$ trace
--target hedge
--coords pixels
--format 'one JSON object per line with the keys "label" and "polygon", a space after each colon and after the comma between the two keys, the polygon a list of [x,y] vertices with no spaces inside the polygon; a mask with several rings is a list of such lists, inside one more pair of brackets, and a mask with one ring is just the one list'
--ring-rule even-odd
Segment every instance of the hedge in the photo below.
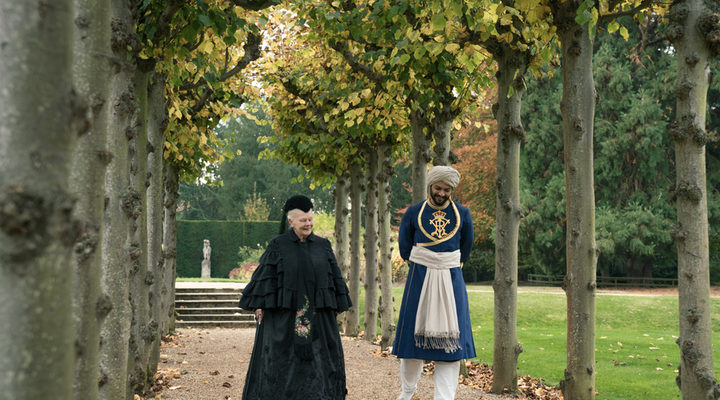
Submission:
{"label": "hedge", "polygon": [[211,255],[211,277],[227,278],[231,270],[237,266],[238,261],[238,250],[240,246],[263,247],[278,233],[279,222],[220,221],[213,221],[179,220],[177,235],[177,277],[200,277],[203,257],[203,241],[208,238],[212,250]]}

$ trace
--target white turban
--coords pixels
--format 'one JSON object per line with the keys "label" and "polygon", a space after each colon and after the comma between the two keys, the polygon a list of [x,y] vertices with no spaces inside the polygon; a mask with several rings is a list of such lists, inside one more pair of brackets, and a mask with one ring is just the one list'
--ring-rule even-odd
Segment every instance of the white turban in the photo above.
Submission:
{"label": "white turban", "polygon": [[455,169],[451,167],[447,166],[433,166],[427,174],[427,185],[429,186],[437,182],[441,181],[445,183],[455,189],[459,183],[460,177],[460,173]]}

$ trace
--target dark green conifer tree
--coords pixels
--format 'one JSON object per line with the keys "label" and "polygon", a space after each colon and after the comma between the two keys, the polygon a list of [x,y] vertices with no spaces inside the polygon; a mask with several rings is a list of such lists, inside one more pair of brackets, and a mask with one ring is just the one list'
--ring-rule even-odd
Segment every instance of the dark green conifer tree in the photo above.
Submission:
{"label": "dark green conifer tree", "polygon": [[[596,239],[601,251],[598,263],[598,275],[676,277],[676,250],[668,233],[676,218],[670,191],[675,179],[673,163],[673,143],[667,133],[667,125],[674,114],[675,100],[676,67],[671,48],[657,21],[648,21],[638,26],[628,19],[622,23],[630,29],[630,38],[627,42],[616,34],[600,33],[595,43],[594,74],[598,96],[595,118],[595,153]],[[525,100],[524,124],[528,134],[521,163],[522,201],[528,212],[521,224],[521,262],[530,266],[537,273],[563,275],[565,267],[565,183],[563,167],[563,148],[559,102],[562,82],[557,72],[554,77],[530,81]],[[718,165],[717,142],[708,145],[708,188],[720,188],[720,173],[713,173]],[[716,81],[710,91],[708,132],[716,132],[720,122],[711,117],[720,105],[720,86]],[[716,189],[708,194],[710,227],[720,224],[720,195]],[[711,228],[711,247],[720,248],[718,228]],[[716,280],[720,278],[720,266],[717,255],[711,267]]]}

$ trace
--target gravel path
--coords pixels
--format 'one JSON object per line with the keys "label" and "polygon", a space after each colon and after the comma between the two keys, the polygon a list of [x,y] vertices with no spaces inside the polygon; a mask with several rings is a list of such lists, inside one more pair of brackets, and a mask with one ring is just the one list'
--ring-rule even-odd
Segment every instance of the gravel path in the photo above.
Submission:
{"label": "gravel path", "polygon": [[[255,329],[217,329],[178,329],[177,340],[165,344],[161,350],[160,373],[174,377],[166,383],[165,389],[151,397],[173,400],[240,400],[253,344]],[[400,389],[399,362],[395,357],[381,357],[375,354],[379,348],[369,342],[342,337],[345,356],[348,387],[348,400],[394,400]],[[491,395],[464,385],[459,385],[456,400],[503,400],[511,397]],[[432,376],[422,375],[416,398],[422,400],[432,400]]]}

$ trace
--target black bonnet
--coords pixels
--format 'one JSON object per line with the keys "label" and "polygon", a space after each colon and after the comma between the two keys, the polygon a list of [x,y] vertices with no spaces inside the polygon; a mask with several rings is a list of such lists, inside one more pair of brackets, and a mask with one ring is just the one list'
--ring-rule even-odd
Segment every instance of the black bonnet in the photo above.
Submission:
{"label": "black bonnet", "polygon": [[283,208],[283,215],[280,222],[280,229],[279,233],[284,233],[287,229],[287,215],[288,211],[295,209],[299,209],[304,212],[310,211],[313,207],[312,201],[308,197],[301,195],[296,195],[289,198],[286,202]]}
{"label": "black bonnet", "polygon": [[283,212],[286,213],[291,210],[295,209],[299,209],[305,212],[310,211],[313,207],[312,201],[308,197],[301,195],[296,195],[289,198],[286,202],[283,208]]}

